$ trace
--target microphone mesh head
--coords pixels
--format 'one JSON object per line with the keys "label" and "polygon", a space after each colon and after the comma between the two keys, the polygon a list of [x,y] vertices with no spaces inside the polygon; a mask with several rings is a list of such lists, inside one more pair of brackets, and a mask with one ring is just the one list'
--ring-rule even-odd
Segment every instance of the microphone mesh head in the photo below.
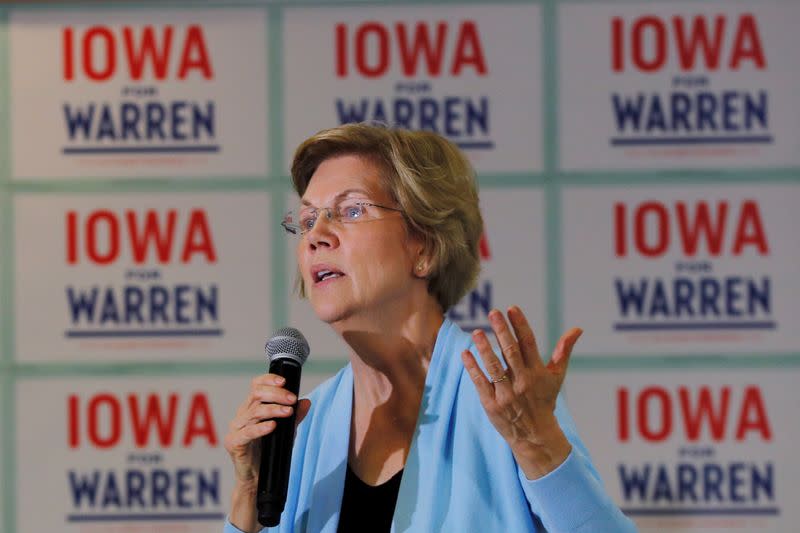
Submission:
{"label": "microphone mesh head", "polygon": [[271,362],[276,355],[283,354],[288,354],[302,365],[304,364],[309,354],[310,349],[307,341],[300,331],[291,327],[286,327],[278,330],[266,343],[265,350]]}

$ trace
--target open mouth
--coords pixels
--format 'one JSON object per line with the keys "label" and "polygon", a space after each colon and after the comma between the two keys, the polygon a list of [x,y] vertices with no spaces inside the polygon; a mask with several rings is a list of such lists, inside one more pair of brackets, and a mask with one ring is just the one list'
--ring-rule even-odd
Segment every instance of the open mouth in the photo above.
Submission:
{"label": "open mouth", "polygon": [[342,272],[335,270],[327,269],[323,269],[318,271],[314,272],[313,277],[315,283],[319,283],[330,280],[345,276]]}

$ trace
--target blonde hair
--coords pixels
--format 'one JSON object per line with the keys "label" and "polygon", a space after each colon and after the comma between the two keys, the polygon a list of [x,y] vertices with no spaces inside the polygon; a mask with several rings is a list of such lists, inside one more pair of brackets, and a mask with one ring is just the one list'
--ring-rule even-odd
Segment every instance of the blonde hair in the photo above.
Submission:
{"label": "blonde hair", "polygon": [[[429,258],[428,290],[446,312],[474,286],[480,270],[479,243],[483,227],[474,172],[468,160],[452,142],[433,132],[393,129],[380,125],[356,123],[323,130],[305,141],[296,149],[291,168],[295,191],[302,197],[316,169],[325,159],[354,154],[375,165],[381,173],[385,188],[402,210],[409,230],[422,239]],[[304,285],[300,276],[298,282],[300,295],[305,296]]]}

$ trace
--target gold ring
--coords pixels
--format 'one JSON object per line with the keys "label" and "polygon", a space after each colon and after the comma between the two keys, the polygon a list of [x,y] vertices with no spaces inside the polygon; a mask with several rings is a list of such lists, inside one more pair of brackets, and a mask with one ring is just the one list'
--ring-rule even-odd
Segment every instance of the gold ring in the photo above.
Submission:
{"label": "gold ring", "polygon": [[498,378],[492,378],[489,383],[495,384],[501,382],[507,381],[509,379],[507,373],[505,372],[504,371],[503,375]]}

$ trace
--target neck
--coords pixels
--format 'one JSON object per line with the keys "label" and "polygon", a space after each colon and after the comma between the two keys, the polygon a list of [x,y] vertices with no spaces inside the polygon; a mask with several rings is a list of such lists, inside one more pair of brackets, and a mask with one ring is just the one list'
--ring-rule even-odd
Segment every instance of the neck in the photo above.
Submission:
{"label": "neck", "polygon": [[[443,314],[437,302],[426,293],[427,299],[402,305],[385,306],[385,311],[372,312],[358,317],[353,317],[344,324],[334,324],[334,328],[350,347],[350,358],[354,376],[354,398],[358,404],[374,407],[382,404],[413,405],[419,401],[438,332],[443,322]],[[412,412],[416,418],[416,409]]]}

